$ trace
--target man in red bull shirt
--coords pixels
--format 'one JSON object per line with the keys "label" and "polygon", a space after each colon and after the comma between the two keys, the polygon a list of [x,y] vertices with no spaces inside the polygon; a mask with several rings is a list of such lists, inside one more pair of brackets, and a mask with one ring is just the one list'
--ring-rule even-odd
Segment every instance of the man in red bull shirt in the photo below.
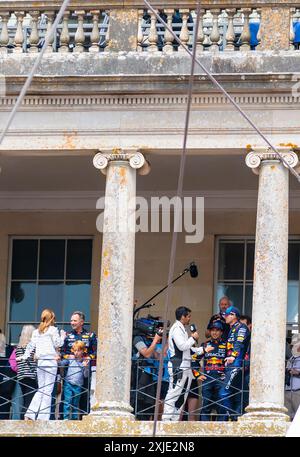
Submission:
{"label": "man in red bull shirt", "polygon": [[242,386],[242,372],[243,362],[250,340],[250,332],[247,326],[239,321],[240,313],[239,309],[231,305],[225,312],[225,322],[230,325],[230,329],[226,346],[225,371],[225,378],[223,382],[223,386],[220,391],[221,401],[223,408],[226,412],[221,418],[221,420],[237,420],[237,416],[242,414],[241,394]]}
{"label": "man in red bull shirt", "polygon": [[217,413],[217,420],[220,420],[222,413],[220,402],[220,390],[222,386],[222,379],[224,379],[225,362],[226,352],[226,342],[222,340],[223,328],[223,323],[219,320],[211,324],[209,329],[210,333],[210,339],[201,345],[205,347],[209,343],[214,349],[210,352],[206,352],[204,355],[204,375],[200,377],[202,381],[202,407],[200,417],[200,421],[207,421],[211,420],[211,413],[214,408]]}

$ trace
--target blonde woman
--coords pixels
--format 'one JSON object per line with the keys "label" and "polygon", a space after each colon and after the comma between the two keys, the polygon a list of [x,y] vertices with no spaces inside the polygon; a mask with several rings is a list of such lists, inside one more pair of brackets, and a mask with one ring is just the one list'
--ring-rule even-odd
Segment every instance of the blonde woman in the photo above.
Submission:
{"label": "blonde woman", "polygon": [[22,392],[23,398],[23,405],[21,415],[21,419],[24,419],[24,414],[28,408],[35,393],[37,389],[37,363],[34,358],[34,353],[32,352],[30,356],[27,360],[23,360],[22,357],[25,354],[26,348],[30,341],[35,327],[31,325],[24,325],[22,329],[18,344],[16,348],[17,372],[17,378]]}
{"label": "blonde woman", "polygon": [[49,420],[51,409],[51,396],[56,378],[59,355],[58,357],[57,349],[63,345],[66,334],[62,329],[59,335],[58,328],[54,326],[55,322],[55,315],[53,311],[49,309],[44,309],[41,315],[41,322],[38,328],[33,331],[31,340],[27,346],[24,354],[20,359],[27,360],[35,349],[35,357],[37,360],[37,373],[38,389],[31,402],[25,415],[25,420]]}

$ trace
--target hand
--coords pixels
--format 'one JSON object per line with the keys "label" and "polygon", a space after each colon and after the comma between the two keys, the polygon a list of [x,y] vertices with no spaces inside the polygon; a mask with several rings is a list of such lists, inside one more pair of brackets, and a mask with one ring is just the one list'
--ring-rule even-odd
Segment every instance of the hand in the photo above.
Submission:
{"label": "hand", "polygon": [[26,360],[22,357],[24,356],[18,356],[20,357],[16,357],[16,361],[18,362]]}
{"label": "hand", "polygon": [[83,360],[83,366],[86,366],[84,367],[88,366],[88,365],[90,361],[90,359],[87,359],[87,358]]}
{"label": "hand", "polygon": [[209,345],[205,346],[205,352],[210,352],[214,350],[214,347],[208,344]]}
{"label": "hand", "polygon": [[191,336],[196,340],[200,339],[199,338],[199,335],[197,331],[192,333],[191,332]]}
{"label": "hand", "polygon": [[59,361],[61,359],[60,355],[57,354],[54,358],[54,360]]}
{"label": "hand", "polygon": [[64,339],[66,338],[66,331],[63,329],[61,329],[60,332],[60,337]]}
{"label": "hand", "polygon": [[226,366],[233,363],[235,361],[235,357],[228,357],[224,359],[225,361],[225,366]]}
{"label": "hand", "polygon": [[208,378],[204,375],[200,375],[199,378],[202,382],[203,381],[207,379]]}
{"label": "hand", "polygon": [[153,339],[153,342],[156,344],[161,342],[162,336],[161,336],[156,333]]}
{"label": "hand", "polygon": [[290,373],[292,376],[296,376],[299,375],[299,370],[293,369],[292,370],[291,368]]}

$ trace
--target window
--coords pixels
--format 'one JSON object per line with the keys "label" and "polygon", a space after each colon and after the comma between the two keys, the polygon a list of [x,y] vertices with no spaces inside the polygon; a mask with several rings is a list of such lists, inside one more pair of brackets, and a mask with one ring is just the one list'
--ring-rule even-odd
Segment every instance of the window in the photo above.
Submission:
{"label": "window", "polygon": [[31,324],[35,325],[39,323],[42,310],[50,307],[55,313],[58,326],[67,329],[72,312],[79,309],[86,314],[86,326],[89,327],[90,313],[92,248],[92,240],[84,238],[79,239],[67,238],[69,239],[55,238],[26,239],[14,238],[12,242],[11,267],[8,332],[10,342],[15,345],[18,341],[23,324]]}
{"label": "window", "polygon": [[[255,244],[253,238],[239,239],[222,238],[224,239],[218,239],[217,251],[216,294],[216,307],[220,298],[225,295],[229,297],[235,306],[239,308],[243,314],[252,315],[252,309],[253,282],[254,264],[254,254]],[[299,294],[300,271],[299,267],[300,257],[300,240],[289,240],[288,263],[288,299],[287,324],[298,324]]]}

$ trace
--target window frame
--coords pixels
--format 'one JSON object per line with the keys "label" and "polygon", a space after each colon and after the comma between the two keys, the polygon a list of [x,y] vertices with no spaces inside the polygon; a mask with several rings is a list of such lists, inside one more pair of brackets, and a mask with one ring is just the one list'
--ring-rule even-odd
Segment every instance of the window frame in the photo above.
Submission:
{"label": "window frame", "polygon": [[[217,296],[218,286],[221,282],[218,277],[218,273],[220,252],[220,245],[222,241],[229,243],[235,243],[244,242],[244,255],[247,248],[247,241],[251,241],[255,243],[255,235],[225,235],[223,236],[218,234],[215,238],[215,248],[214,271],[214,288],[213,286],[214,294],[213,293],[214,299],[213,312],[215,313],[219,311],[218,308]],[[289,330],[293,333],[299,329],[300,329],[300,254],[299,256],[299,276],[298,281],[299,285],[298,302],[298,323],[294,322],[286,322],[287,330]],[[246,285],[253,284],[253,280],[251,281],[246,279],[246,263],[247,259],[245,254],[244,257],[244,267],[243,279],[241,283],[243,290],[243,296],[242,309],[244,310],[245,303]],[[291,235],[287,238],[289,243],[295,242],[300,245],[300,236]],[[238,280],[232,280],[232,283],[240,281]],[[225,279],[223,282],[228,282]],[[228,283],[230,283],[229,279]]]}
{"label": "window frame", "polygon": [[[5,328],[6,332],[5,335],[10,344],[15,344],[10,342],[11,338],[11,332],[10,330],[12,325],[37,325],[37,323],[32,321],[10,321],[10,315],[11,311],[10,306],[11,290],[12,282],[34,282],[38,284],[40,282],[63,282],[64,286],[68,282],[72,282],[76,283],[81,282],[86,282],[89,280],[83,279],[69,280],[66,279],[67,259],[67,240],[91,240],[92,247],[91,260],[91,276],[90,280],[91,294],[92,295],[92,279],[93,259],[94,235],[48,235],[32,235],[34,236],[26,235],[25,236],[19,235],[9,235],[8,271],[7,278],[6,310]],[[64,278],[57,280],[53,279],[45,280],[43,279],[39,280],[40,245],[39,240],[62,240],[66,241],[65,245],[64,260]],[[24,280],[20,279],[16,280],[12,280],[13,244],[14,240],[38,240],[37,261],[37,272],[35,280]],[[66,321],[56,321],[56,325],[60,327],[70,324]],[[38,299],[38,286],[36,292],[35,312],[37,315]],[[90,320],[85,322],[85,326],[90,326],[91,324]],[[90,308],[91,308],[92,297],[91,295]]]}

